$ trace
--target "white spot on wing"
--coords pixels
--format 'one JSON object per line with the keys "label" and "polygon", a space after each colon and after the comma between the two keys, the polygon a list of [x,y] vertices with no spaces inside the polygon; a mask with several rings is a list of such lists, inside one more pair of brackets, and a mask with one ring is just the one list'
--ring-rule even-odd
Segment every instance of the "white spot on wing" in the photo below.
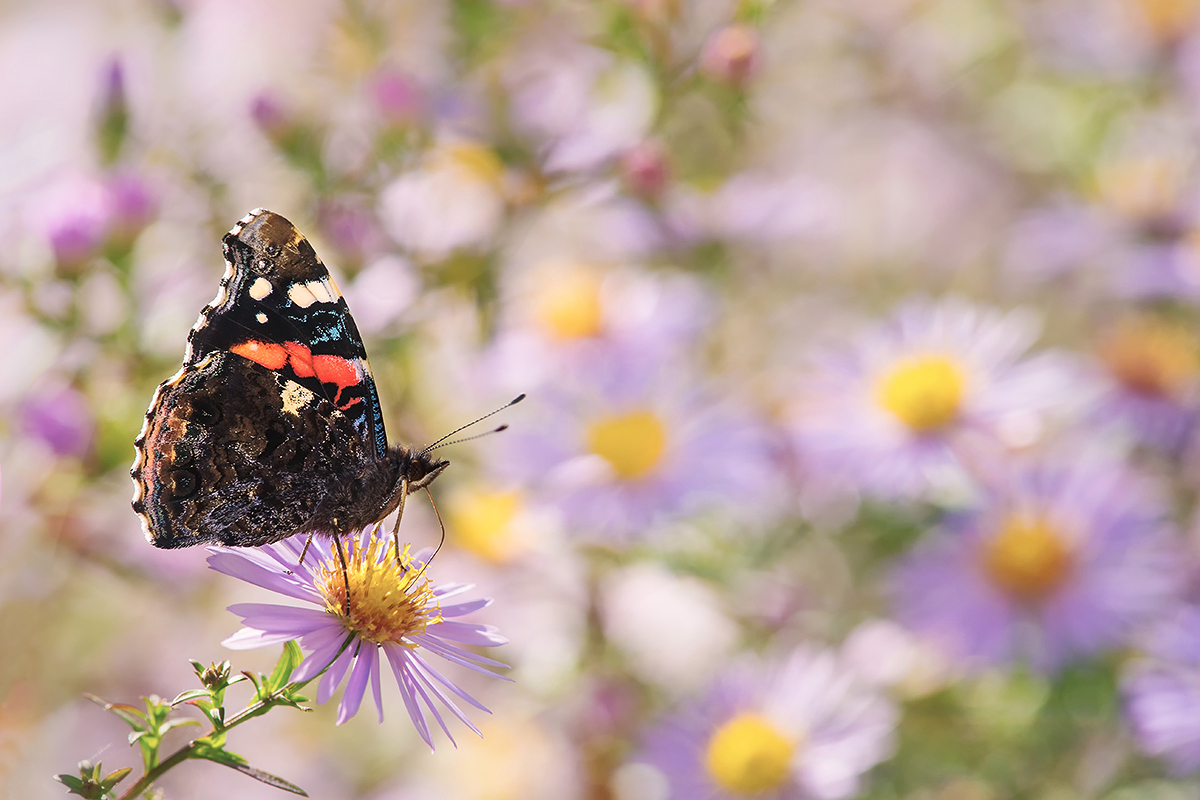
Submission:
{"label": "white spot on wing", "polygon": [[295,381],[285,381],[281,394],[284,411],[298,417],[301,408],[312,403],[315,399],[315,394]]}
{"label": "white spot on wing", "polygon": [[318,281],[311,281],[306,284],[307,289],[316,297],[319,302],[330,303],[335,303],[337,298],[332,287],[327,279],[322,279]]}
{"label": "white spot on wing", "polygon": [[272,290],[272,284],[266,279],[260,276],[251,286],[249,290],[249,295],[256,300],[261,300],[270,294]]}
{"label": "white spot on wing", "polygon": [[256,319],[260,324],[264,324],[267,322],[268,318],[265,313],[260,312],[256,314]]}
{"label": "white spot on wing", "polygon": [[288,292],[289,299],[296,305],[302,308],[307,308],[317,301],[316,297],[306,284],[293,283]]}

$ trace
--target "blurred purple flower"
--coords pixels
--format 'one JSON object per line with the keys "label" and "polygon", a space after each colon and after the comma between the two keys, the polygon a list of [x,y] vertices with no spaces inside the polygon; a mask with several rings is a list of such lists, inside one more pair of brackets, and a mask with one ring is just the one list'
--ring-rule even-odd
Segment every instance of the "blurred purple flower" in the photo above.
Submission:
{"label": "blurred purple flower", "polygon": [[510,275],[503,290],[505,302],[504,325],[486,358],[489,368],[509,386],[526,392],[547,382],[559,384],[564,370],[588,372],[588,363],[600,363],[608,373],[618,368],[629,375],[649,376],[694,343],[711,316],[713,300],[698,281],[687,275],[653,274],[633,268],[617,269],[587,262],[551,260]]}
{"label": "blurred purple flower", "polygon": [[384,250],[385,239],[370,209],[357,199],[350,196],[344,196],[335,200],[327,199],[318,203],[317,220],[322,231],[344,256],[358,261]]}
{"label": "blurred purple flower", "polygon": [[611,52],[564,39],[558,30],[555,36],[528,41],[523,57],[512,62],[507,71],[506,80],[511,94],[513,123],[515,128],[541,144],[544,169],[549,172],[590,170],[644,140],[653,122],[658,103],[657,90],[649,72],[639,63],[615,58]]}
{"label": "blurred purple flower", "polygon": [[1143,481],[1122,466],[1075,453],[1069,466],[1040,466],[1018,470],[1005,485],[991,492],[978,509],[952,522],[949,529],[915,551],[897,568],[893,583],[900,620],[971,667],[1026,661],[1039,670],[1054,671],[1070,660],[1126,643],[1133,628],[1166,611],[1179,595],[1183,572],[1164,506]]}
{"label": "blurred purple flower", "polygon": [[90,450],[93,438],[94,422],[87,398],[74,388],[63,385],[57,386],[43,385],[31,393],[22,405],[21,416],[26,435],[44,442],[57,456],[83,458]]}
{"label": "blurred purple flower", "polygon": [[1190,773],[1200,767],[1200,610],[1193,606],[1182,607],[1172,618],[1159,624],[1150,634],[1147,657],[1136,663],[1127,671],[1122,682],[1125,707],[1139,747],[1147,754],[1164,759],[1176,774]]}
{"label": "blurred purple flower", "polygon": [[292,124],[291,116],[275,94],[264,92],[253,97],[250,106],[250,115],[255,124],[268,138],[275,140],[284,135]]}
{"label": "blurred purple flower", "polygon": [[559,383],[538,390],[542,419],[536,429],[514,431],[497,451],[503,474],[530,487],[533,496],[556,507],[572,534],[637,535],[656,522],[711,506],[736,504],[747,513],[759,513],[776,480],[764,429],[749,417],[695,390],[695,377],[672,380],[660,372],[647,374],[614,352],[611,358],[590,360],[577,371],[561,371]]}
{"label": "blurred purple flower", "polygon": [[490,598],[443,604],[473,587],[449,583],[432,587],[425,573],[430,551],[410,556],[406,545],[398,565],[390,540],[375,526],[345,541],[350,587],[349,613],[340,563],[328,541],[314,538],[304,563],[299,563],[304,537],[300,536],[255,549],[210,547],[209,567],[278,593],[315,604],[318,609],[252,603],[231,605],[230,610],[242,617],[245,626],[222,643],[233,649],[249,649],[297,640],[309,653],[292,675],[292,681],[308,681],[327,669],[318,686],[317,702],[326,703],[349,671],[337,721],[339,725],[357,713],[369,683],[382,721],[380,652],[390,664],[410,716],[421,738],[433,749],[433,741],[424,708],[428,710],[449,738],[454,741],[435,699],[472,730],[480,733],[450,695],[484,711],[488,710],[419,656],[420,649],[487,676],[500,677],[480,666],[504,667],[501,663],[466,650],[461,645],[492,647],[507,643],[492,626],[450,620],[487,607]]}
{"label": "blurred purple flower", "polygon": [[107,184],[112,206],[112,222],[114,234],[127,241],[133,240],[152,220],[157,210],[156,198],[143,178],[131,172],[120,172],[109,177]]}
{"label": "blurred purple flower", "polygon": [[76,266],[97,253],[108,237],[113,216],[113,195],[104,182],[86,175],[74,174],[52,183],[35,198],[30,207],[30,224],[51,247],[58,264],[70,267]]}
{"label": "blurred purple flower", "polygon": [[1098,400],[1096,415],[1097,420],[1125,425],[1140,442],[1175,451],[1185,444],[1195,422],[1197,391],[1200,387],[1200,338],[1187,326],[1148,316],[1127,318],[1113,329],[1099,347],[1100,358],[1109,378],[1109,388]]}
{"label": "blurred purple flower", "polygon": [[634,760],[657,768],[668,781],[668,800],[739,800],[750,796],[783,800],[798,798],[840,800],[860,793],[863,773],[891,756],[897,715],[894,706],[881,695],[858,684],[831,652],[800,648],[778,665],[743,664],[718,681],[706,699],[669,716],[651,731]]}
{"label": "blurred purple flower", "polygon": [[918,496],[940,479],[963,474],[963,457],[972,459],[971,468],[982,469],[1007,449],[1029,446],[1041,438],[1045,414],[1079,399],[1086,387],[1074,381],[1067,364],[1054,354],[1023,357],[1037,336],[1038,326],[1029,314],[1018,310],[1002,314],[953,297],[936,302],[916,298],[899,307],[889,322],[862,336],[846,353],[823,357],[812,380],[803,386],[793,414],[797,443],[811,467],[847,476],[863,489],[887,497]]}

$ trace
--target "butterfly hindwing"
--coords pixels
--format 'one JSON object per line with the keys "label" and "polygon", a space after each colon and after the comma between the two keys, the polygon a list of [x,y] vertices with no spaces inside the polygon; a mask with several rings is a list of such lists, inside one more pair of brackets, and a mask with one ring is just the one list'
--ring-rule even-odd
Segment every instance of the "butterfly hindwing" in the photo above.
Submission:
{"label": "butterfly hindwing", "polygon": [[238,545],[260,545],[311,528],[322,503],[347,502],[336,495],[346,486],[346,475],[361,471],[374,460],[348,417],[304,387],[233,353],[213,352],[196,364],[185,366],[176,377],[161,386],[139,447],[139,463],[134,465],[141,496],[134,503],[146,522],[147,535],[155,546],[173,548],[211,542]]}

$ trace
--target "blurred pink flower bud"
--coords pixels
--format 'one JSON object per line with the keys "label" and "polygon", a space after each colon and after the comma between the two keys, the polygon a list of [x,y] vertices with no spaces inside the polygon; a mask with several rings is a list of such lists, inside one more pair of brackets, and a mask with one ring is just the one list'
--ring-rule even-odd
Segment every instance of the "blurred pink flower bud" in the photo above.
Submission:
{"label": "blurred pink flower bud", "polygon": [[701,58],[701,70],[713,80],[736,87],[743,87],[758,69],[760,58],[760,39],[756,30],[748,26],[740,24],[734,24],[722,28],[712,35],[706,43]]}
{"label": "blurred pink flower bud", "polygon": [[661,143],[653,140],[647,140],[626,151],[621,161],[621,174],[626,187],[634,194],[649,198],[654,198],[660,195],[671,177],[671,172],[667,154]]}
{"label": "blurred pink flower bud", "polygon": [[423,91],[413,78],[403,73],[389,70],[382,70],[374,76],[370,83],[370,91],[376,106],[387,123],[394,126],[407,126],[420,118],[426,105]]}

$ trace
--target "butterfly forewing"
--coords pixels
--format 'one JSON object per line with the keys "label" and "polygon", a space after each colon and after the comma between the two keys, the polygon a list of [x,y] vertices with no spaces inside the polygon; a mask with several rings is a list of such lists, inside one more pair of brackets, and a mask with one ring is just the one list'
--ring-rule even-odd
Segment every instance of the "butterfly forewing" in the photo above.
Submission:
{"label": "butterfly forewing", "polygon": [[393,501],[396,468],[390,460],[378,398],[360,335],[342,296],[310,244],[284,217],[257,209],[237,224],[224,239],[227,270],[216,298],[204,309],[190,335],[183,368],[157,390],[136,445],[134,509],[140,514],[147,538],[156,546],[173,548],[211,542],[240,545],[262,544],[342,520],[361,524],[375,520]]}

